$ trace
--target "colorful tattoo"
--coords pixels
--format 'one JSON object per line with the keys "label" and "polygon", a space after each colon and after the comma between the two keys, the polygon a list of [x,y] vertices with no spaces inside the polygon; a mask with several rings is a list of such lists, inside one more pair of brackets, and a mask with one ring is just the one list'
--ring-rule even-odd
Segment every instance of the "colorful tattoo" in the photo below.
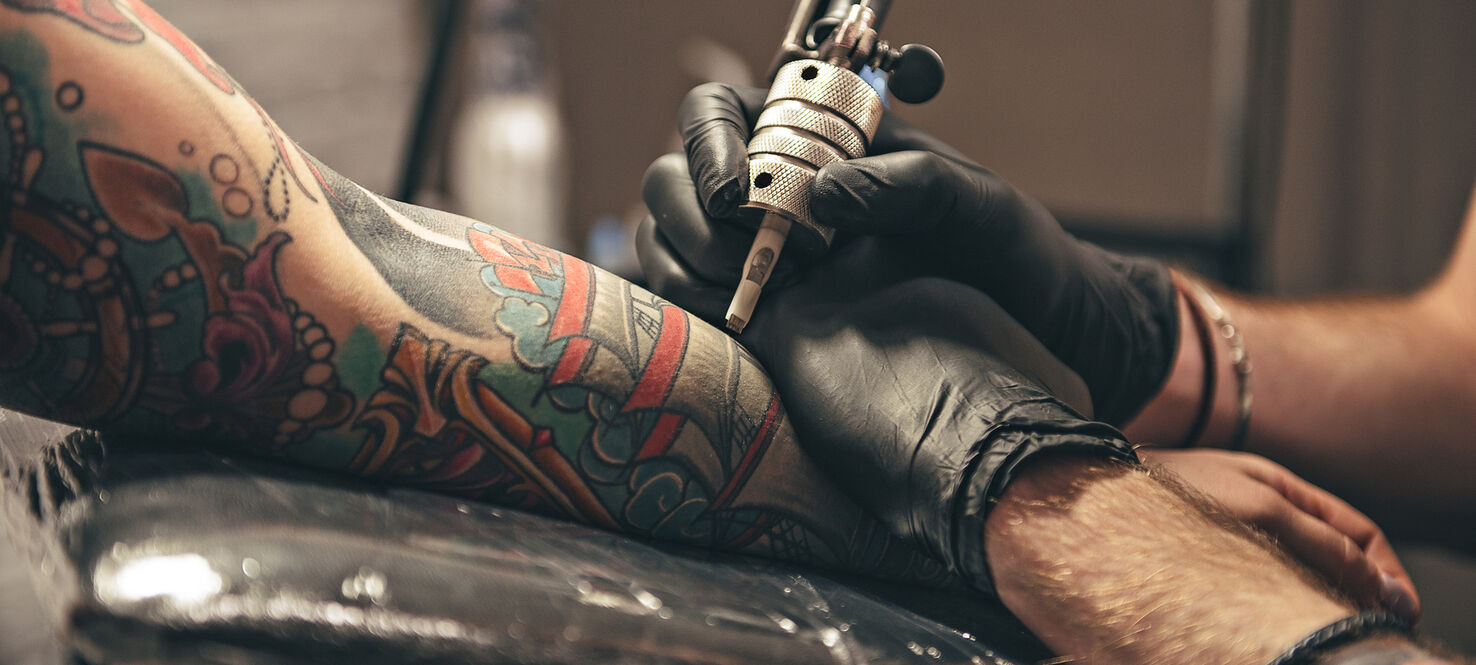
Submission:
{"label": "colorful tattoo", "polygon": [[[838,492],[800,452],[781,401],[756,360],[730,338],[659,298],[589,264],[468,219],[379,198],[300,153],[318,188],[310,193],[292,167],[295,147],[229,77],[173,28],[134,0],[0,0],[5,7],[64,16],[61,27],[93,40],[78,24],[126,49],[157,34],[204,77],[198,91],[212,134],[179,136],[149,153],[111,142],[110,125],[138,121],[97,108],[87,80],[51,80],[42,43],[24,32],[0,35],[0,112],[8,138],[0,157],[0,401],[10,407],[78,424],[219,444],[404,485],[448,492],[646,536],[933,583],[950,579],[937,563],[895,539]],[[326,247],[293,240],[294,225],[332,211],[345,235],[375,269],[354,279],[380,280],[416,314],[376,332],[354,319],[335,322],[336,336],[311,310],[355,311],[278,270]],[[257,114],[271,141],[270,164],[255,165],[218,106],[245,103]],[[293,194],[327,207],[289,213]]]}
{"label": "colorful tattoo", "polygon": [[444,342],[431,340],[414,327],[402,326],[383,371],[384,386],[370,398],[356,424],[370,431],[366,442],[350,465],[350,472],[389,479],[398,483],[472,495],[500,504],[555,514],[613,529],[620,526],[553,446],[551,430],[531,423],[479,377],[489,361],[470,352],[453,350]]}
{"label": "colorful tattoo", "polygon": [[[137,0],[0,0],[0,4],[25,11],[52,13],[66,18],[100,35],[119,43],[134,44],[143,42],[151,32],[168,44],[199,74],[217,90],[227,95],[236,95],[239,85],[197,45],[146,4]],[[252,173],[262,174],[256,189],[261,192],[262,205],[270,218],[279,223],[289,216],[291,198],[294,192],[313,202],[317,200],[299,175],[292,159],[292,152],[301,160],[304,153],[284,137],[283,133],[252,98],[242,95],[257,114],[274,148],[273,159],[264,169],[251,165]]]}
{"label": "colorful tattoo", "polygon": [[[193,68],[224,93],[234,95],[235,87],[229,76],[196,45],[144,3],[133,0],[0,0],[0,4],[25,11],[52,13],[67,18],[100,35],[121,43],[139,43],[145,39],[145,32],[139,23],[174,47]],[[122,8],[138,18],[137,24]]]}
{"label": "colorful tattoo", "polygon": [[112,0],[0,0],[0,4],[23,11],[52,13],[67,18],[100,35],[121,43],[137,43],[144,39],[144,31],[127,16],[121,12]]}
{"label": "colorful tattoo", "polygon": [[[437,324],[485,338],[510,340],[513,360],[496,362],[431,338],[414,326],[402,325],[382,372],[383,387],[370,398],[356,424],[372,432],[351,465],[355,473],[471,496],[607,527],[697,545],[749,551],[816,564],[941,581],[941,567],[894,540],[831,489],[798,453],[781,401],[756,361],[731,339],[663,300],[585,262],[471,220],[394,202],[372,195],[320,163],[309,162],[342,227],[403,301]],[[826,488],[795,493],[794,484]]]}
{"label": "colorful tattoo", "polygon": [[[256,205],[249,194],[231,185],[240,173],[236,157],[219,153],[206,159],[185,144],[213,182],[196,175],[194,187],[151,159],[110,146],[79,139],[53,146],[33,139],[31,129],[49,124],[68,127],[61,117],[30,118],[24,110],[53,104],[64,114],[85,106],[85,88],[66,81],[53,94],[37,84],[46,78],[0,68],[0,102],[12,130],[0,211],[0,385],[8,404],[87,426],[164,431],[184,438],[207,438],[276,450],[346,421],[353,410],[354,398],[338,387],[331,340],[313,317],[283,295],[274,269],[278,252],[291,238],[274,232],[249,249],[222,236],[234,226],[227,219],[245,217]],[[48,171],[75,162],[78,173]]]}

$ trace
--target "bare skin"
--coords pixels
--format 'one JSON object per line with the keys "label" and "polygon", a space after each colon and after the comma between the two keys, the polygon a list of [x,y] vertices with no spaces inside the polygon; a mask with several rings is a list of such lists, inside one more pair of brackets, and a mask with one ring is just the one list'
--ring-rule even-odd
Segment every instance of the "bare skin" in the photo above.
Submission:
{"label": "bare skin", "polygon": [[[1091,463],[1066,461],[1036,468],[1012,487],[989,519],[986,546],[1002,598],[1027,625],[1058,651],[1094,663],[1265,663],[1297,639],[1353,611],[1348,605],[1323,595],[1310,578],[1288,566],[1285,557],[1264,546],[1248,531],[1227,530],[1210,515],[1186,503],[1179,494],[1141,472]],[[1238,625],[1239,635],[1215,629]]]}
{"label": "bare skin", "polygon": [[[1253,363],[1254,409],[1245,449],[1264,456],[1357,505],[1405,537],[1424,538],[1466,550],[1476,546],[1469,529],[1460,527],[1476,516],[1476,491],[1469,477],[1476,464],[1476,446],[1471,445],[1471,413],[1476,413],[1476,384],[1469,379],[1476,367],[1476,203],[1474,197],[1465,219],[1462,236],[1446,269],[1430,286],[1408,297],[1295,302],[1217,294],[1229,317],[1241,331]],[[1199,398],[1204,362],[1192,325],[1182,325],[1179,356],[1167,385],[1124,431],[1146,445],[1172,445],[1183,440]],[[1226,446],[1235,423],[1237,389],[1225,340],[1217,338],[1217,388],[1213,417],[1198,446]],[[1395,560],[1367,552],[1379,567],[1414,592]]]}
{"label": "bare skin", "polygon": [[1368,605],[1383,604],[1407,616],[1418,616],[1418,597],[1412,592],[1413,584],[1382,531],[1371,519],[1330,493],[1302,479],[1281,466],[1254,454],[1215,450],[1175,450],[1139,448],[1144,463],[1159,465],[1218,503],[1227,513],[1270,535],[1287,552],[1320,573],[1328,583]]}
{"label": "bare skin", "polygon": [[[1197,489],[1214,497],[1236,516],[1266,531],[1341,589],[1361,598],[1378,598],[1418,614],[1418,592],[1381,530],[1366,516],[1342,500],[1261,457],[1210,450],[1159,451],[1154,446],[1182,443],[1201,400],[1203,359],[1188,307],[1180,306],[1181,329],[1188,338],[1181,339],[1173,371],[1165,387],[1123,431],[1142,446],[1144,460],[1164,465],[1187,478]],[[1223,340],[1218,340],[1216,404],[1201,444],[1228,439],[1234,427],[1236,384]],[[1260,394],[1259,369],[1253,378]],[[1265,361],[1255,357],[1258,368]]]}

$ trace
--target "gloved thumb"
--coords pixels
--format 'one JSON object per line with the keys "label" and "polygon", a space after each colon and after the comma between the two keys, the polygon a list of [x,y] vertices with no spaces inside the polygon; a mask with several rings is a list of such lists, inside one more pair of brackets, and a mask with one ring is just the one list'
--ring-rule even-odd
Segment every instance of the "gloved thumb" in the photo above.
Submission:
{"label": "gloved thumb", "polygon": [[912,150],[879,155],[828,164],[819,171],[812,187],[810,200],[812,213],[817,222],[846,232],[869,235],[902,235],[921,234],[955,225],[959,219],[972,219],[987,201],[989,187],[978,181],[978,173],[934,152]]}

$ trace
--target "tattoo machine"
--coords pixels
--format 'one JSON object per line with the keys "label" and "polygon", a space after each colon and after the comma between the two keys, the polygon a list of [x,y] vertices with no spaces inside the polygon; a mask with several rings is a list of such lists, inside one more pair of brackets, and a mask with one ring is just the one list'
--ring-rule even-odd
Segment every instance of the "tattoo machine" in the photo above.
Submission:
{"label": "tattoo machine", "polygon": [[[895,49],[877,35],[890,3],[886,0],[798,0],[771,72],[771,88],[748,145],[750,189],[746,207],[764,210],[764,215],[744,266],[739,284],[726,314],[726,326],[735,332],[743,331],[786,241],[805,257],[815,257],[829,249],[835,230],[814,222],[809,205],[809,191],[818,172],[825,164],[864,156],[883,116],[883,89],[905,103],[922,103],[932,98],[942,86],[944,72],[941,58],[929,47],[913,43]],[[875,88],[863,75],[886,82]]]}

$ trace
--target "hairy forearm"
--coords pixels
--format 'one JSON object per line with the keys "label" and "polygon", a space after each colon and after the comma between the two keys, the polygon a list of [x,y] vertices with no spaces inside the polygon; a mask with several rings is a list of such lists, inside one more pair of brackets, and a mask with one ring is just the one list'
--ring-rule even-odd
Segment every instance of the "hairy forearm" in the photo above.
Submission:
{"label": "hairy forearm", "polygon": [[988,518],[986,547],[993,574],[1003,601],[1053,649],[1080,662],[1149,664],[1164,663],[1265,663],[1300,638],[1337,619],[1354,613],[1351,607],[1330,597],[1306,574],[1248,530],[1230,522],[1179,489],[1136,468],[1063,458],[1039,462],[1016,481]]}
{"label": "hairy forearm", "polygon": [[9,407],[86,426],[201,443],[507,504],[634,533],[886,575],[941,580],[939,566],[894,540],[833,488],[799,452],[779,398],[753,358],[723,334],[650,294],[585,263],[463,218],[387,201],[353,184],[302,153],[218,66],[137,0],[78,3],[0,0],[0,75],[8,141],[0,166],[0,401]]}

